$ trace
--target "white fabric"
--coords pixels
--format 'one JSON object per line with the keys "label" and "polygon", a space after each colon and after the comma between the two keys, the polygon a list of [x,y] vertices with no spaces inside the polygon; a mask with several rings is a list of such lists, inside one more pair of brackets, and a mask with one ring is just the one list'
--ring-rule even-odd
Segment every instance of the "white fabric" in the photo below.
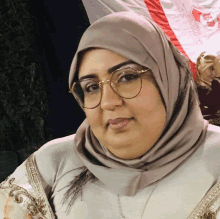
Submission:
{"label": "white fabric", "polygon": [[[210,51],[211,54],[216,55],[220,52],[219,42],[220,36],[220,1],[208,0],[203,1],[193,0],[172,0],[173,3],[171,7],[166,4],[165,1],[161,1],[161,4],[171,27],[180,43],[187,54],[194,63],[202,51]],[[198,14],[198,20],[195,19],[195,14]]]}
{"label": "white fabric", "polygon": [[102,17],[106,15],[114,12],[125,11],[134,11],[145,16],[149,18],[151,18],[151,17],[145,6],[145,4],[143,0],[110,0],[112,1],[106,0],[82,0],[83,3],[87,13],[90,23],[92,23]]}
{"label": "white fabric", "polygon": [[[0,193],[0,219],[21,219],[26,218],[24,219],[28,219],[30,218],[26,217],[26,213],[21,209],[23,208],[17,208],[17,204],[6,196],[1,190]],[[6,200],[8,207],[6,207],[5,202],[6,199],[7,201]]]}
{"label": "white fabric", "polygon": [[[135,195],[130,197],[126,196],[120,197],[120,200],[122,212],[126,219],[178,219],[187,219],[198,204],[219,178],[220,168],[220,127],[209,125],[207,134],[207,138],[203,145],[193,154],[191,158],[172,173],[160,181],[156,186],[153,184],[141,190]],[[73,143],[74,135],[54,140],[48,143],[35,153],[35,157],[38,170],[41,175],[44,188],[50,201],[55,210],[56,219],[120,219],[120,214],[117,195],[110,191],[104,184],[99,181],[87,184],[83,190],[82,197],[77,198],[68,215],[65,213],[66,205],[62,206],[61,201],[69,183],[81,171],[73,169],[81,166],[80,160],[75,156],[72,143]],[[7,216],[11,219],[24,219],[31,218],[26,216],[27,212],[23,211],[16,203],[11,200],[0,189],[0,218]],[[15,171],[11,176],[16,178],[16,182],[30,193],[34,192],[29,188],[30,184],[26,183],[28,180],[24,162]],[[220,196],[216,207],[220,207]],[[220,219],[220,214],[219,212],[216,219]],[[5,209],[5,205],[8,200],[7,209]]]}
{"label": "white fabric", "polygon": [[[189,58],[194,62],[195,62],[200,53],[204,51],[210,51],[211,49],[211,54],[216,55],[220,53],[219,41],[220,37],[220,0],[160,0],[160,3],[167,18],[170,26]],[[151,16],[145,3],[145,1],[152,1],[150,0],[89,0],[82,0],[88,15],[91,24],[92,23],[99,18],[114,12],[125,11],[133,11],[144,15],[151,18]],[[157,20],[159,21],[161,16],[159,12]]]}
{"label": "white fabric", "polygon": [[[153,218],[154,219],[186,219],[201,200],[217,179],[220,172],[220,127],[209,125],[207,134],[207,138],[205,142],[192,156],[192,157],[172,173],[160,181],[157,186],[152,195],[151,194],[154,184],[145,188],[132,197],[122,196],[121,201],[122,211],[126,219],[139,219],[150,194],[151,196],[145,210],[143,219]],[[117,195],[112,192],[103,184],[99,180],[95,183],[89,183],[82,192],[82,202],[80,196],[76,201],[69,214],[65,214],[66,205],[62,206],[61,201],[69,183],[80,171],[74,169],[82,165],[80,161],[73,151],[73,144],[74,134],[67,137],[51,141],[45,145],[35,153],[36,164],[42,177],[45,182],[44,186],[46,191],[50,186],[51,202],[53,203],[56,213],[58,219],[89,219],[93,218],[98,219],[115,219],[120,218],[119,207],[117,199]]]}

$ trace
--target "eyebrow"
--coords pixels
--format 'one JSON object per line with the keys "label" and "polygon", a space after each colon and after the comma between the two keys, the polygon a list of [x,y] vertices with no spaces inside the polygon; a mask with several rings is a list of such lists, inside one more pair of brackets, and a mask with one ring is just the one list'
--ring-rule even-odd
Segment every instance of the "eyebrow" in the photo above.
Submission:
{"label": "eyebrow", "polygon": [[[107,70],[107,73],[110,74],[116,70],[121,68],[121,67],[125,66],[129,64],[137,64],[137,63],[131,60],[127,60],[129,61],[125,61],[118,64],[112,67]],[[91,73],[91,74],[86,75],[79,78],[80,82],[81,81],[88,78],[97,78],[97,75],[95,73]]]}

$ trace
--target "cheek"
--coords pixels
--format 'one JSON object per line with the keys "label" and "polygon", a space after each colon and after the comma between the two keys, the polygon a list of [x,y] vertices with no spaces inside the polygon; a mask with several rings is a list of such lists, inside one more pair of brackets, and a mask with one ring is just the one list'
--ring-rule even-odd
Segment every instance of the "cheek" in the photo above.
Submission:
{"label": "cheek", "polygon": [[95,127],[95,125],[99,124],[100,118],[100,114],[97,109],[90,109],[92,110],[88,109],[85,109],[85,111],[86,117],[88,122],[91,127]]}
{"label": "cheek", "polygon": [[132,109],[132,113],[137,120],[139,124],[146,126],[146,128],[154,129],[158,124],[162,127],[164,126],[166,118],[166,112],[164,104],[160,95],[158,91],[154,86],[152,89],[149,89],[143,90],[143,95],[137,96],[134,100],[133,104],[130,105]]}
{"label": "cheek", "polygon": [[148,107],[143,114],[143,118],[139,118],[141,119],[140,121],[145,128],[145,132],[149,133],[153,136],[157,138],[159,137],[165,125],[166,121],[166,112],[165,107],[162,101],[160,96],[158,96],[153,99],[153,97],[149,103]]}
{"label": "cheek", "polygon": [[102,111],[101,113],[98,106],[97,108],[89,110],[85,110],[86,118],[95,136],[98,138],[100,137],[100,133],[102,135],[104,130],[103,129],[103,124],[102,115]]}
{"label": "cheek", "polygon": [[[155,86],[156,85],[151,84],[150,86],[143,87],[143,88],[139,96],[137,96],[138,100],[136,100],[136,102],[138,106],[138,108],[144,111],[147,116],[150,112],[153,113],[159,111],[157,110],[165,109],[163,101],[160,94],[158,90]],[[146,113],[147,111],[148,113]]]}

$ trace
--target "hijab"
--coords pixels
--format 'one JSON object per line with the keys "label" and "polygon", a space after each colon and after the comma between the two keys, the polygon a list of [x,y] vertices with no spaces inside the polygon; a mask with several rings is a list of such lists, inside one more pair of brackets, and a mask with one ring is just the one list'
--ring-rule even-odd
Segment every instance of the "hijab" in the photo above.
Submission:
{"label": "hijab", "polygon": [[[94,135],[86,119],[77,130],[74,140],[74,148],[77,155],[92,174],[93,174],[113,192],[121,195],[132,196],[136,194],[139,190],[159,180],[169,174],[188,159],[202,143],[205,138],[207,123],[203,118],[198,104],[197,97],[192,79],[186,83],[186,75],[191,75],[188,65],[188,59],[177,50],[159,27],[151,20],[141,15],[131,12],[116,12],[100,19],[93,23],[85,32],[82,37],[72,63],[69,78],[69,87],[71,87],[77,72],[79,58],[79,54],[89,48],[103,48],[117,53],[132,60],[141,65],[151,69],[160,90],[165,105],[166,113],[166,120],[164,130],[157,142],[142,156],[138,158],[130,160],[124,160],[117,157],[107,149],[104,145],[100,144],[98,140]],[[190,106],[190,95],[194,97],[195,101]],[[181,103],[178,104],[179,97],[183,93],[183,89],[185,94],[181,98]]]}

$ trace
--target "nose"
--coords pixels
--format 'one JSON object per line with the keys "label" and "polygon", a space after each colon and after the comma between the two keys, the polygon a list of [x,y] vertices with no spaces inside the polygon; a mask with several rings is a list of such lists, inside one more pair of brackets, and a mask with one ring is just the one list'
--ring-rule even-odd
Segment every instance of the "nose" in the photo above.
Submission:
{"label": "nose", "polygon": [[110,85],[109,83],[105,83],[107,84],[102,84],[102,97],[101,102],[100,104],[102,109],[107,110],[113,110],[116,109],[114,108],[123,104],[123,100],[113,89]]}

